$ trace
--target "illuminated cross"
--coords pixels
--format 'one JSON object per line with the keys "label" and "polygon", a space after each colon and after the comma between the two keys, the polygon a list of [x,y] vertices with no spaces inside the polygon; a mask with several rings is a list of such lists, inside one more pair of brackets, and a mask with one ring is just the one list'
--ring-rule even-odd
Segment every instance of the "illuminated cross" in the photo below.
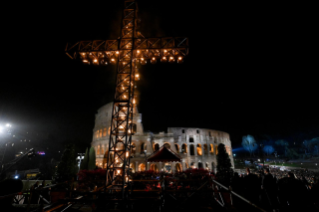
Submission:
{"label": "illuminated cross", "polygon": [[133,133],[133,110],[135,102],[134,95],[135,81],[139,79],[138,64],[144,65],[149,62],[154,64],[159,60],[162,62],[172,62],[182,63],[185,57],[188,53],[188,38],[184,37],[146,38],[137,30],[136,31],[138,19],[137,20],[138,8],[135,0],[124,0],[124,10],[121,29],[121,36],[116,40],[104,40],[82,41],[76,43],[72,45],[67,45],[65,50],[67,55],[72,59],[80,58],[84,63],[98,65],[118,64],[115,94],[112,115],[108,154],[106,183],[111,187],[124,191],[124,187],[129,183],[130,163],[131,141]]}

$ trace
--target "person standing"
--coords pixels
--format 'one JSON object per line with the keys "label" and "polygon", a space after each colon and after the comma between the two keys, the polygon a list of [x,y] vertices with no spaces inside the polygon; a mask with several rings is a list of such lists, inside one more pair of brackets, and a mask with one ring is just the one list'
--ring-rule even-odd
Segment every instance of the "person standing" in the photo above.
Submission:
{"label": "person standing", "polygon": [[276,184],[275,180],[272,175],[269,171],[269,168],[265,168],[267,169],[264,169],[264,173],[262,181],[262,185],[261,189],[262,189],[265,195],[267,201],[263,201],[265,202],[268,202],[268,207],[269,205],[272,209],[277,207],[276,192]]}

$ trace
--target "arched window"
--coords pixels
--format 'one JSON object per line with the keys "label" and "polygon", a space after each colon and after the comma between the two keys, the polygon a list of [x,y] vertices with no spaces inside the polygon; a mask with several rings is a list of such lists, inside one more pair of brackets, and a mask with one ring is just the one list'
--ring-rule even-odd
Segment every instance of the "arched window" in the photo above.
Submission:
{"label": "arched window", "polygon": [[141,163],[138,168],[139,171],[145,171],[146,169],[146,167],[144,163]]}
{"label": "arched window", "polygon": [[216,153],[214,154],[218,155],[218,147],[219,146],[215,145],[215,151]]}
{"label": "arched window", "polygon": [[160,147],[158,143],[157,142],[154,146],[154,151],[158,151]]}
{"label": "arched window", "polygon": [[176,151],[179,153],[179,145],[177,144],[175,144]]}
{"label": "arched window", "polygon": [[135,167],[134,163],[130,163],[131,172],[134,173],[135,173]]}
{"label": "arched window", "polygon": [[188,145],[184,144],[182,146],[182,153],[187,153],[187,146]]}
{"label": "arched window", "polygon": [[136,133],[137,129],[137,126],[134,122],[133,124],[133,133]]}
{"label": "arched window", "polygon": [[181,172],[182,171],[182,167],[180,163],[177,163],[176,166],[176,170],[177,172]]}
{"label": "arched window", "polygon": [[135,154],[136,150],[136,147],[134,142],[132,142],[131,145],[131,151],[130,149],[131,153],[131,154]]}
{"label": "arched window", "polygon": [[169,149],[171,148],[170,144],[169,143],[165,143],[164,146]]}
{"label": "arched window", "polygon": [[188,170],[189,166],[188,163],[185,162],[185,166]]}
{"label": "arched window", "polygon": [[212,144],[210,144],[210,153],[213,154],[214,154],[214,145]]}
{"label": "arched window", "polygon": [[142,143],[141,146],[141,153],[144,153],[144,150],[146,150],[146,143]]}
{"label": "arched window", "polygon": [[204,154],[208,154],[208,148],[207,144],[204,144]]}
{"label": "arched window", "polygon": [[197,153],[200,157],[202,154],[202,149],[201,144],[197,144]]}
{"label": "arched window", "polygon": [[199,134],[201,132],[198,130],[196,130],[197,134]]}
{"label": "arched window", "polygon": [[192,137],[190,137],[189,140],[189,142],[194,142],[194,138]]}
{"label": "arched window", "polygon": [[100,153],[100,145],[98,145],[97,150],[97,155],[101,154]]}
{"label": "arched window", "polygon": [[211,137],[211,132],[209,130],[209,137]]}
{"label": "arched window", "polygon": [[100,154],[104,154],[104,145],[101,145],[101,149]]}
{"label": "arched window", "polygon": [[107,128],[103,128],[103,137],[106,137],[107,133]]}
{"label": "arched window", "polygon": [[158,172],[158,168],[156,164],[151,164],[150,166],[150,170],[152,170],[156,172]]}
{"label": "arched window", "polygon": [[101,139],[102,135],[102,129],[100,129],[99,132],[99,136]]}
{"label": "arched window", "polygon": [[184,128],[182,131],[183,135],[185,132]]}
{"label": "arched window", "polygon": [[195,155],[194,146],[192,143],[190,146],[190,155]]}

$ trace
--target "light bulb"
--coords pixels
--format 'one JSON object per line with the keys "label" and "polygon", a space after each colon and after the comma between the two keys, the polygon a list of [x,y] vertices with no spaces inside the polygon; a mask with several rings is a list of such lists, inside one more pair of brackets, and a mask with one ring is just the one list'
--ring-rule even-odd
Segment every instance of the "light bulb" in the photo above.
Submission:
{"label": "light bulb", "polygon": [[138,51],[137,49],[137,53],[140,53],[139,49]]}

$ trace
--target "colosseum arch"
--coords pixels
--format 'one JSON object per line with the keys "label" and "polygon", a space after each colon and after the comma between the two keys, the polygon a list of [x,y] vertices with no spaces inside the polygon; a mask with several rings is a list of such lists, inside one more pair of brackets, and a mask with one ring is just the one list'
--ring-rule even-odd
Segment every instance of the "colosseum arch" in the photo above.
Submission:
{"label": "colosseum arch", "polygon": [[179,145],[175,143],[175,148],[177,152],[178,154],[180,150],[179,148]]}
{"label": "colosseum arch", "polygon": [[218,147],[219,146],[215,145],[215,154],[218,155]]}
{"label": "colosseum arch", "polygon": [[204,154],[207,155],[208,153],[208,148],[207,144],[205,144],[203,145],[204,149]]}
{"label": "colosseum arch", "polygon": [[190,155],[195,155],[194,145],[192,143],[189,148],[190,148]]}
{"label": "colosseum arch", "polygon": [[176,170],[177,172],[181,172],[182,170],[182,165],[180,163],[176,163]]}
{"label": "colosseum arch", "polygon": [[182,153],[187,153],[188,152],[187,149],[187,144],[184,143],[182,146]]}
{"label": "colosseum arch", "polygon": [[171,147],[171,145],[169,143],[165,142],[164,145],[166,148],[170,149]]}
{"label": "colosseum arch", "polygon": [[131,145],[131,150],[130,148],[131,155],[135,155],[136,151],[136,146],[134,142],[132,142]]}
{"label": "colosseum arch", "polygon": [[134,173],[135,173],[135,167],[134,163],[130,163],[131,172]]}
{"label": "colosseum arch", "polygon": [[158,172],[158,168],[156,164],[151,164],[150,166],[150,170],[152,170],[156,172]]}
{"label": "colosseum arch", "polygon": [[205,169],[209,169],[209,163],[207,161],[205,164]]}
{"label": "colosseum arch", "polygon": [[197,155],[201,156],[202,154],[202,149],[201,144],[197,144],[197,149],[196,147],[197,151]]}
{"label": "colosseum arch", "polygon": [[212,144],[210,144],[210,153],[213,154],[214,154],[214,145]]}
{"label": "colosseum arch", "polygon": [[97,147],[97,153],[96,151],[97,155],[100,155],[100,143]]}
{"label": "colosseum arch", "polygon": [[153,147],[154,151],[158,151],[160,148],[159,144],[158,143],[154,143],[154,149]]}
{"label": "colosseum arch", "polygon": [[142,148],[140,150],[142,151],[140,152],[141,154],[145,152],[143,151],[146,150],[147,145],[145,141],[143,144],[142,142],[140,147]]}
{"label": "colosseum arch", "polygon": [[139,164],[138,169],[138,171],[145,171],[146,169],[146,167],[144,163],[140,163],[142,164]]}
{"label": "colosseum arch", "polygon": [[104,149],[104,145],[101,145],[101,146],[100,154],[104,155],[103,154],[105,150]]}

